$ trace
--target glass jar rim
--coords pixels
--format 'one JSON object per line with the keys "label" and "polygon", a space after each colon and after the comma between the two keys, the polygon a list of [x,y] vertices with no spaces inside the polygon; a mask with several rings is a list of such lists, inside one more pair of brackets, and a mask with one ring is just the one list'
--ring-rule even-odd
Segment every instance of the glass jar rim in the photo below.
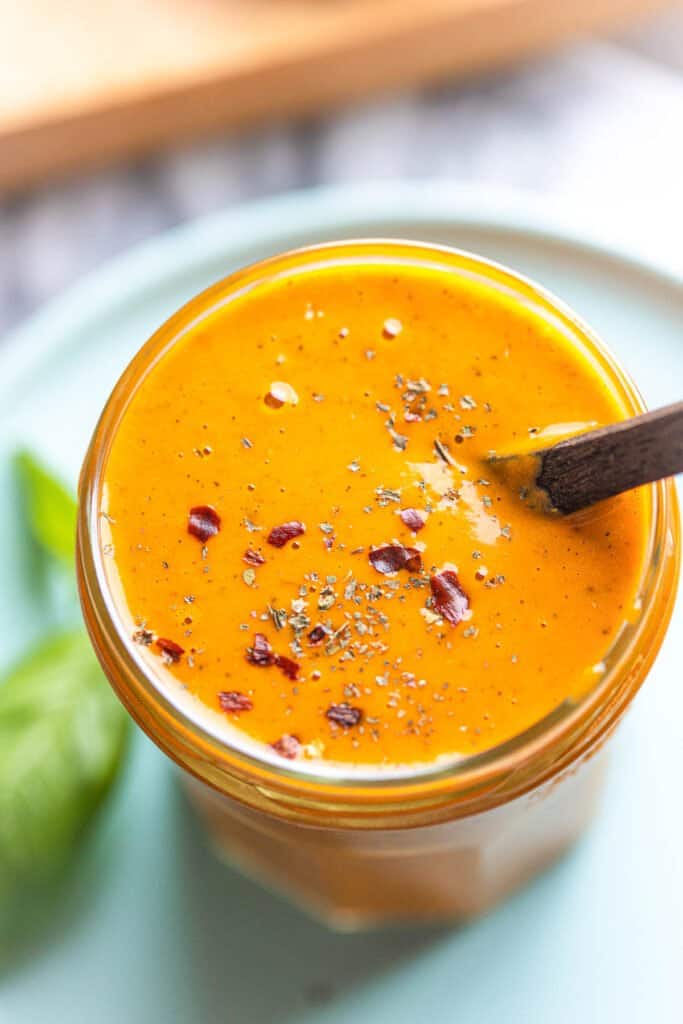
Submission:
{"label": "glass jar rim", "polygon": [[[170,346],[198,322],[245,291],[271,281],[280,271],[291,274],[345,261],[361,266],[371,262],[429,264],[454,273],[473,274],[537,305],[561,322],[601,363],[631,415],[647,408],[636,386],[601,339],[561,300],[529,279],[493,261],[452,247],[406,240],[373,238],[322,243],[292,250],[237,270],[191,299],[150,337],[120,376],[101,415],[84,461],[79,488],[78,554],[79,582],[86,623],[107,675],[125,680],[116,690],[136,720],[163,749],[191,771],[218,787],[220,777],[247,780],[281,794],[306,793],[313,803],[323,798],[328,804],[371,805],[385,801],[405,806],[432,803],[435,799],[485,796],[490,800],[531,787],[583,754],[616,722],[640,684],[658,648],[669,619],[675,588],[665,584],[676,579],[676,565],[664,556],[671,552],[676,560],[678,545],[666,544],[673,523],[677,529],[675,490],[670,480],[650,485],[651,519],[640,587],[641,609],[635,621],[626,625],[604,659],[605,670],[581,696],[564,700],[538,722],[509,739],[476,754],[397,772],[376,768],[366,771],[305,760],[287,762],[252,744],[235,742],[233,733],[221,735],[177,704],[156,682],[146,662],[134,651],[109,588],[100,539],[102,471],[119,421],[137,386]],[[657,637],[634,676],[632,670],[642,639],[654,625]]]}

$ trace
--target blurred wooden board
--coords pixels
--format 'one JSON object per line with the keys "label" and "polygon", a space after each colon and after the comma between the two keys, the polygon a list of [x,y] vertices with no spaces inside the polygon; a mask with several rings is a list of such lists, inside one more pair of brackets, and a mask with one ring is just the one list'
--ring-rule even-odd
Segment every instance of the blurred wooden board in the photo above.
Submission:
{"label": "blurred wooden board", "polygon": [[434,81],[506,63],[588,31],[606,28],[667,5],[663,0],[98,0],[0,0],[0,190],[7,192],[60,173],[151,150],[175,140],[242,126],[257,120],[313,113],[372,92]]}

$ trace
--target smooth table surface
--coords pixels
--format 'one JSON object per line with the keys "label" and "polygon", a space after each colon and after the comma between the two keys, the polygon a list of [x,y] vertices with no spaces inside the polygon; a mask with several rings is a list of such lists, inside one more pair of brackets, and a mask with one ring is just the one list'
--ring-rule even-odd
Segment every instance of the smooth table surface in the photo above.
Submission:
{"label": "smooth table surface", "polygon": [[[336,936],[225,866],[208,850],[166,758],[139,735],[122,785],[88,844],[48,928],[29,945],[8,950],[0,982],[0,1024],[374,1024],[414,1024],[425,1019],[456,1024],[576,1024],[673,1024],[680,1020],[680,967],[683,950],[683,816],[680,797],[683,757],[682,619],[680,603],[664,650],[617,739],[604,809],[591,831],[567,858],[489,917],[459,929],[399,929],[356,936]],[[147,246],[90,278],[19,331],[0,355],[0,543],[4,585],[0,590],[4,663],[23,647],[34,630],[30,589],[23,585],[7,478],[7,456],[17,442],[28,443],[73,480],[89,433],[114,377],[153,327],[190,294],[236,265],[299,241],[364,233],[403,235],[450,242],[508,262],[561,294],[598,329],[632,370],[652,405],[676,398],[683,375],[683,285],[679,274],[663,272],[587,240],[578,226],[560,229],[552,215],[511,196],[460,193],[457,188],[382,188],[293,196],[206,220]]]}

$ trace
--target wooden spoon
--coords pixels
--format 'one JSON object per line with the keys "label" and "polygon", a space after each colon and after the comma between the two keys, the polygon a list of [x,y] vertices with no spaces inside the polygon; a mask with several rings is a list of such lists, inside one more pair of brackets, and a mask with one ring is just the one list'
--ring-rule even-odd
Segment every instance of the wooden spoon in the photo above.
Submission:
{"label": "wooden spoon", "polygon": [[515,471],[514,463],[528,463],[529,492],[546,499],[542,503],[546,508],[568,514],[640,485],[683,472],[683,401],[615,424],[571,437],[548,448],[535,451],[528,455],[492,456],[490,461],[503,470],[503,475],[519,483],[526,472]]}

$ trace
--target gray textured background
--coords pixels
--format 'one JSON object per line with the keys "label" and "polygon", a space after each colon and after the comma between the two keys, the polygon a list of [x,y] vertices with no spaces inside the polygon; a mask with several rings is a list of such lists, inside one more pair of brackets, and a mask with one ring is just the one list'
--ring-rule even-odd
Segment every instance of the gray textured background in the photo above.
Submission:
{"label": "gray textured background", "polygon": [[565,210],[575,208],[604,226],[605,231],[683,267],[683,8],[678,9],[614,38],[580,43],[517,69],[465,83],[380,99],[306,124],[278,124],[237,138],[221,139],[169,152],[143,163],[119,167],[29,193],[0,206],[0,335],[49,297],[110,256],[147,237],[181,221],[245,199],[318,183],[398,177],[439,178],[521,187],[552,195]]}

